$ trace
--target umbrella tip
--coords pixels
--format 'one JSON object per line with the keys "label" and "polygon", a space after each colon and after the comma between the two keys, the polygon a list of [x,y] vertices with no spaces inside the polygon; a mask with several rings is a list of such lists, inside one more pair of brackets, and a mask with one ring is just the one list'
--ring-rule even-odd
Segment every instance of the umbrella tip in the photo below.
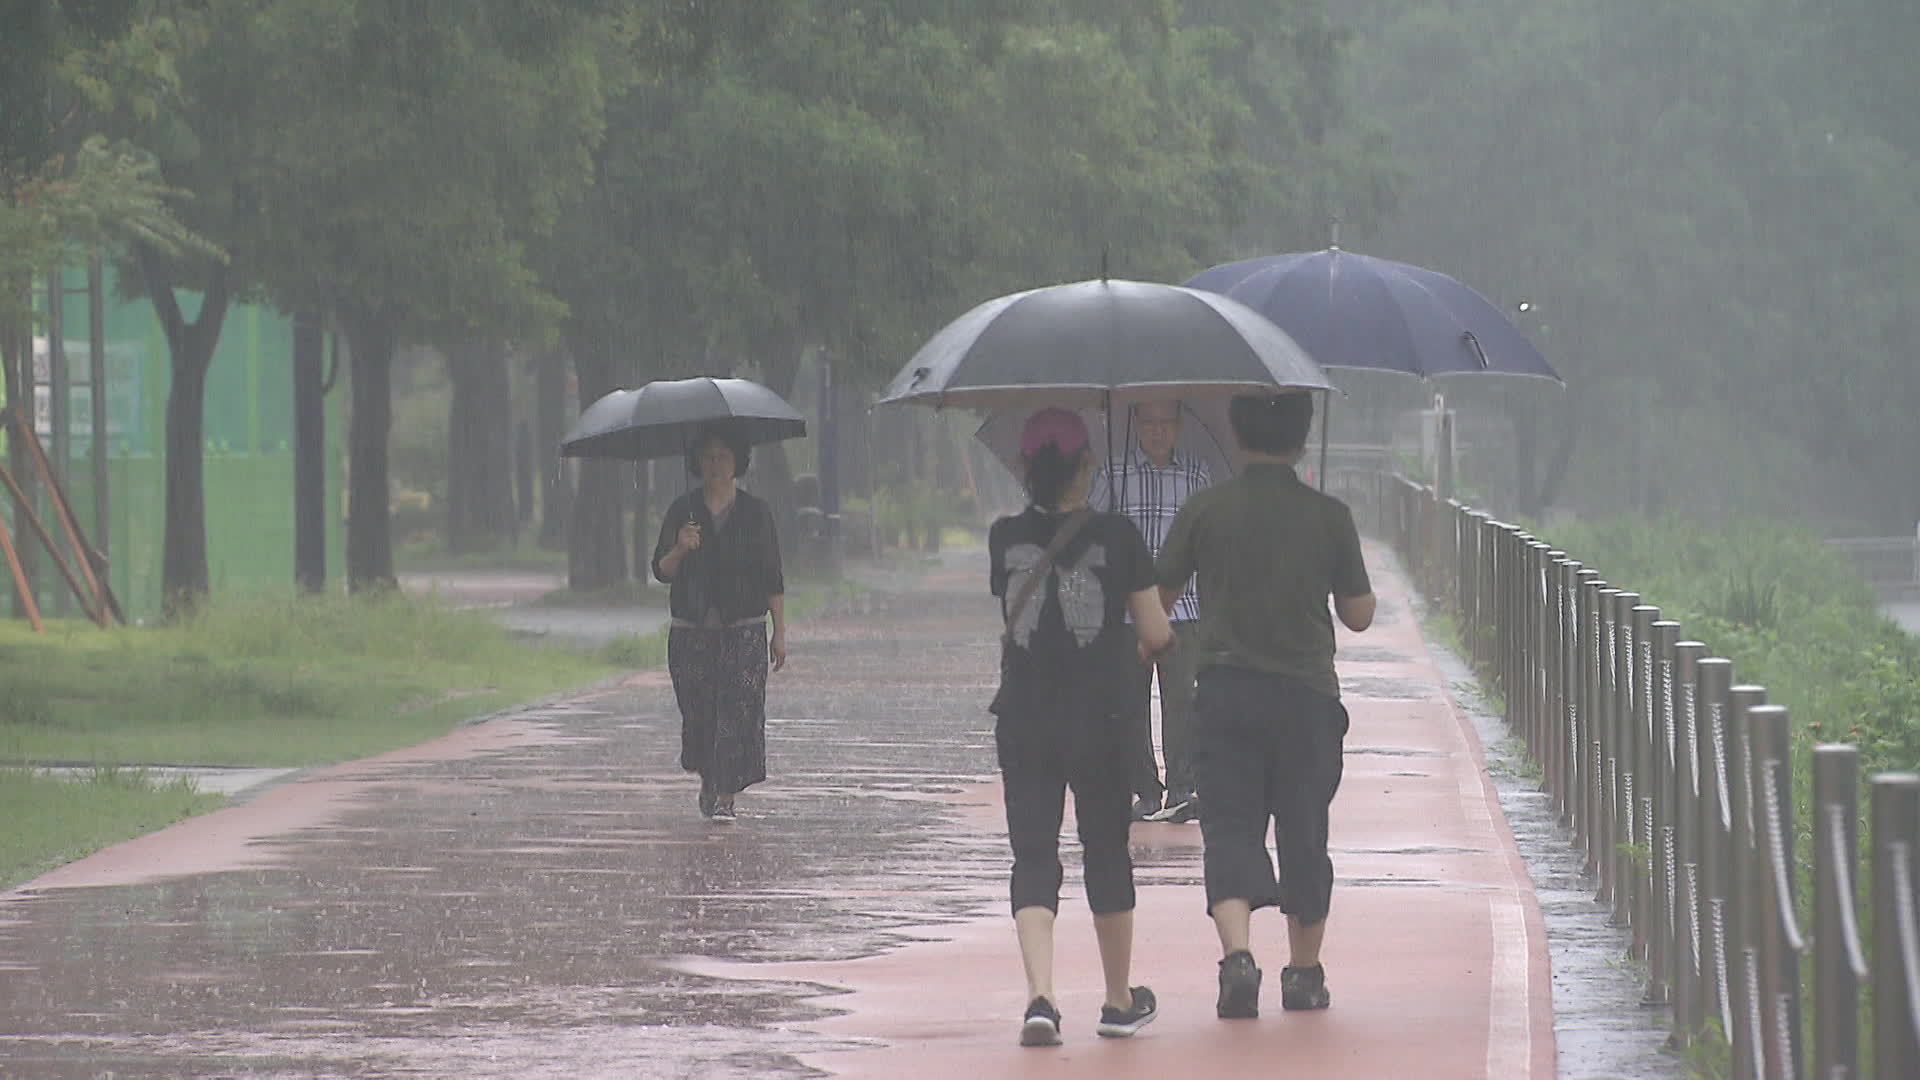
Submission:
{"label": "umbrella tip", "polygon": [[1109,246],[1103,243],[1100,264],[1100,279],[1103,284],[1109,280]]}
{"label": "umbrella tip", "polygon": [[1340,246],[1340,227],[1341,223],[1340,219],[1337,215],[1330,218],[1330,239],[1329,250],[1339,250]]}

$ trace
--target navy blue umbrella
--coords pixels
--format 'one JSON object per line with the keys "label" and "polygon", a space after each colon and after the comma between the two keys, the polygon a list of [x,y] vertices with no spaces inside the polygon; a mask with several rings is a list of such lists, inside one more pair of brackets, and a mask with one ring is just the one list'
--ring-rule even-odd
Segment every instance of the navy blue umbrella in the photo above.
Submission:
{"label": "navy blue umbrella", "polygon": [[1398,371],[1425,377],[1470,374],[1507,374],[1560,379],[1545,359],[1501,311],[1477,291],[1448,275],[1413,265],[1344,251],[1335,246],[1324,251],[1262,257],[1214,266],[1186,282],[1189,287],[1224,294],[1260,312],[1288,333],[1322,366]]}

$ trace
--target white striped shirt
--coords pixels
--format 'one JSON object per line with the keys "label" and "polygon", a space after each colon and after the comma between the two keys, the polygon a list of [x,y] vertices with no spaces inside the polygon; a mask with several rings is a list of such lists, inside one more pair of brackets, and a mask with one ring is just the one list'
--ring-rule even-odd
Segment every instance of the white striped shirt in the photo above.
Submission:
{"label": "white striped shirt", "polygon": [[[1155,466],[1136,446],[1126,460],[1102,467],[1095,475],[1088,496],[1089,506],[1097,510],[1115,510],[1134,521],[1153,556],[1157,558],[1176,513],[1190,495],[1210,485],[1210,477],[1204,461],[1174,453],[1166,466]],[[1194,582],[1189,580],[1169,616],[1175,622],[1195,621],[1200,616]]]}

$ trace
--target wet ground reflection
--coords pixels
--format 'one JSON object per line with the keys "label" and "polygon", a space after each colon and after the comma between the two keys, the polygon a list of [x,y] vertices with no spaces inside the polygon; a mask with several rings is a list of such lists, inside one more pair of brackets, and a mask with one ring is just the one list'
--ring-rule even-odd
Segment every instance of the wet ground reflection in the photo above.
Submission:
{"label": "wet ground reflection", "polygon": [[792,1027],[831,1006],[818,987],[701,978],[673,967],[676,956],[823,961],[882,950],[893,935],[999,901],[1006,859],[997,831],[955,826],[955,794],[993,769],[987,699],[994,670],[991,606],[969,566],[912,597],[910,622],[879,611],[795,627],[791,668],[774,682],[769,739],[775,781],[741,796],[742,821],[733,828],[704,822],[694,807],[694,783],[677,771],[677,720],[666,688],[620,690],[524,716],[566,737],[465,759],[375,769],[355,808],[333,824],[276,838],[277,866],[134,886],[53,890],[4,904],[0,929],[0,1072],[8,1076],[279,1076],[812,1075],[791,1056],[827,1043]]}

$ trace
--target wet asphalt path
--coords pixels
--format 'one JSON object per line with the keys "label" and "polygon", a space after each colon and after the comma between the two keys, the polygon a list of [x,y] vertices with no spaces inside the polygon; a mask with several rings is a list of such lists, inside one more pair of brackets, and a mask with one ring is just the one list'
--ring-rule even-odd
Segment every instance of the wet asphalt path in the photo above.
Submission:
{"label": "wet asphalt path", "polygon": [[[279,801],[306,784],[344,784],[321,818],[247,846],[255,865],[127,884],[15,891],[0,906],[0,1077],[662,1076],[815,1076],[792,1055],[828,1044],[791,1026],[825,1012],[818,988],[688,975],[677,957],[825,960],[871,954],[909,928],[926,928],[1001,895],[1005,860],[997,834],[940,827],[963,780],[992,770],[990,731],[983,709],[993,671],[990,605],[969,568],[910,596],[911,620],[888,618],[885,596],[869,611],[812,620],[792,631],[790,669],[775,677],[769,703],[773,782],[743,794],[738,826],[712,825],[696,813],[694,782],[679,772],[672,694],[658,675],[494,723],[516,726],[509,745],[458,756],[345,767],[266,791],[255,802]],[[195,821],[171,830],[192,847]]]}
{"label": "wet asphalt path", "polygon": [[[789,671],[775,676],[769,698],[772,781],[743,795],[738,826],[711,825],[696,814],[693,781],[677,770],[677,716],[658,672],[469,727],[431,746],[297,777],[252,794],[245,803],[77,863],[0,899],[0,1077],[792,1077],[821,1075],[817,1065],[887,1075],[980,1059],[965,1075],[1061,1075],[1079,1060],[1102,1076],[1167,1074],[1167,1054],[1200,1068],[1189,1047],[1236,1049],[1211,1018],[1206,982],[1210,934],[1195,905],[1200,867],[1197,828],[1137,826],[1134,849],[1143,888],[1141,956],[1177,1007],[1142,1046],[1094,1046],[1081,1015],[1066,1057],[1045,1059],[1013,1049],[1000,1000],[1019,991],[1004,913],[1006,863],[985,704],[994,680],[993,605],[982,589],[981,552],[954,552],[938,565],[879,579],[858,605],[795,625]],[[1445,954],[1485,931],[1426,932],[1421,923],[1502,894],[1474,876],[1501,859],[1478,825],[1458,847],[1368,842],[1427,825],[1366,798],[1370,777],[1399,801],[1437,795],[1454,782],[1436,758],[1392,757],[1444,704],[1411,705],[1441,683],[1417,664],[1417,636],[1390,635],[1343,648],[1347,692],[1386,729],[1356,716],[1340,861],[1350,955],[1391,947],[1430,950],[1343,976],[1347,995],[1326,1020],[1401,1041],[1422,1037],[1491,1066],[1501,1022],[1551,1023],[1538,988],[1479,1026],[1382,1029],[1371,1013],[1396,1010],[1395,995],[1438,1013],[1480,993],[1485,965]],[[1070,832],[1061,962],[1063,988],[1082,997],[1090,970]],[[1355,1046],[1344,1027],[1290,1028],[1275,1006],[1274,1024],[1232,1033],[1242,1054],[1300,1035],[1328,1050]],[[1585,1054],[1561,1076],[1659,1076],[1660,1061]],[[1551,1076],[1553,1032],[1534,1032],[1548,1067],[1503,1072]],[[1522,953],[1544,966],[1545,949],[1530,929]],[[965,966],[983,991],[953,986]],[[1393,924],[1364,921],[1373,903]],[[1585,952],[1616,957],[1611,940]],[[1474,764],[1464,747],[1443,759]]]}

